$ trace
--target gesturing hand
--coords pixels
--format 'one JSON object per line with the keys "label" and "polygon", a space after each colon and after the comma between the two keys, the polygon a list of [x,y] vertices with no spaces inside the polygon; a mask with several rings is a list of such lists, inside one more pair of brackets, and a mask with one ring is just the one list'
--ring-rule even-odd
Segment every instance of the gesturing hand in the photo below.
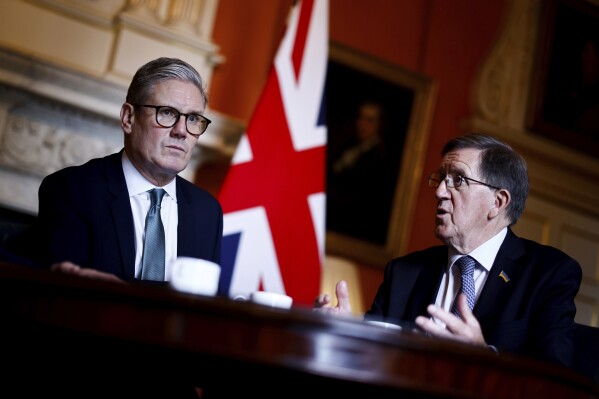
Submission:
{"label": "gesturing hand", "polygon": [[[415,321],[417,325],[425,331],[434,336],[447,338],[480,346],[487,346],[481,330],[479,322],[468,307],[466,295],[461,293],[458,299],[457,306],[461,316],[461,319],[439,307],[432,305],[427,306],[427,310],[432,318],[423,316],[418,316]],[[443,322],[445,326],[438,324],[433,318]]]}
{"label": "gesturing hand", "polygon": [[347,284],[343,279],[336,283],[336,292],[337,306],[329,306],[332,299],[329,294],[322,294],[316,297],[314,303],[313,310],[316,311],[327,314],[340,315],[351,315],[351,307]]}

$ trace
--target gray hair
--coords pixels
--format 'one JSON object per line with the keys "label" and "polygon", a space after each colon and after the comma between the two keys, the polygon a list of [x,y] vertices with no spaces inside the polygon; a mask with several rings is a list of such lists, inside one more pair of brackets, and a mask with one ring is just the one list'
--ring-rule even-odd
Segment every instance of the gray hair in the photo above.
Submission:
{"label": "gray hair", "polygon": [[131,104],[144,104],[147,99],[151,95],[155,85],[165,81],[173,79],[193,83],[200,91],[205,107],[208,101],[203,81],[197,70],[187,63],[177,58],[171,58],[161,57],[147,63],[140,67],[136,72],[130,84],[125,101]]}
{"label": "gray hair", "polygon": [[523,157],[514,150],[510,145],[491,136],[477,133],[471,133],[451,139],[444,146],[442,150],[442,157],[454,150],[471,148],[481,150],[479,161],[481,177],[487,184],[506,189],[511,195],[511,201],[507,208],[507,215],[510,221],[510,225],[514,225],[518,220],[524,209],[529,190],[529,177],[526,163]]}

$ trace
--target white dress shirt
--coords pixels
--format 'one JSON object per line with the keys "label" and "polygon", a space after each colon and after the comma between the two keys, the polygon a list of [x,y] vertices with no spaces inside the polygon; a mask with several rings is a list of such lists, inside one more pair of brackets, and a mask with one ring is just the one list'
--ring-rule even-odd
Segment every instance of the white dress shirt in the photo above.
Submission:
{"label": "white dress shirt", "polygon": [[[135,241],[135,277],[140,279],[141,269],[141,262],[143,251],[143,246],[145,231],[145,221],[151,202],[148,191],[156,187],[144,178],[135,167],[128,158],[123,150],[122,161],[122,165],[129,194],[130,202],[134,221]],[[172,179],[174,180],[162,188],[167,192],[163,198],[161,206],[161,218],[163,223],[165,234],[165,278],[168,282],[173,262],[177,255],[177,239],[178,213],[176,193],[176,179]]]}
{"label": "white dress shirt", "polygon": [[[435,305],[444,309],[449,312],[461,286],[461,272],[457,266],[454,267],[456,260],[465,255],[469,255],[477,261],[474,273],[475,289],[475,304],[477,302],[490,270],[494,262],[500,247],[507,233],[507,228],[504,228],[496,235],[484,243],[468,254],[460,254],[450,248],[447,267],[442,279],[438,292]],[[436,323],[443,324],[438,319]]]}

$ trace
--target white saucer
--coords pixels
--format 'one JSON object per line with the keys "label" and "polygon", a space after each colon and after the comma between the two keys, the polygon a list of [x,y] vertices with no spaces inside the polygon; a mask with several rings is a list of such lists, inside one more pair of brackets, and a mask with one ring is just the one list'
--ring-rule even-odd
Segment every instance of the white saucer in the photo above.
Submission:
{"label": "white saucer", "polygon": [[396,324],[379,321],[369,320],[367,320],[366,323],[373,325],[374,325],[388,329],[400,330],[403,328],[402,327]]}

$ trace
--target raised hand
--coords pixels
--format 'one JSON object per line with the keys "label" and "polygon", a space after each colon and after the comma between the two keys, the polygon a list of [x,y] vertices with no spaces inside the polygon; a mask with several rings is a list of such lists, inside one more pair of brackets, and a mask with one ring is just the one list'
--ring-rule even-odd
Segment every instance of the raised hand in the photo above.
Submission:
{"label": "raised hand", "polygon": [[315,298],[314,303],[313,310],[316,311],[327,314],[338,315],[351,315],[352,313],[347,284],[343,279],[336,283],[336,292],[335,292],[337,303],[335,306],[330,305],[332,300],[331,296],[328,294],[321,294]]}
{"label": "raised hand", "polygon": [[[434,336],[455,340],[481,346],[487,346],[478,321],[468,306],[465,294],[461,293],[458,299],[458,310],[462,318],[461,319],[439,307],[434,305],[428,305],[427,310],[431,317],[422,316],[418,316],[415,321],[418,326],[428,333]],[[441,324],[434,320],[442,322]]]}

